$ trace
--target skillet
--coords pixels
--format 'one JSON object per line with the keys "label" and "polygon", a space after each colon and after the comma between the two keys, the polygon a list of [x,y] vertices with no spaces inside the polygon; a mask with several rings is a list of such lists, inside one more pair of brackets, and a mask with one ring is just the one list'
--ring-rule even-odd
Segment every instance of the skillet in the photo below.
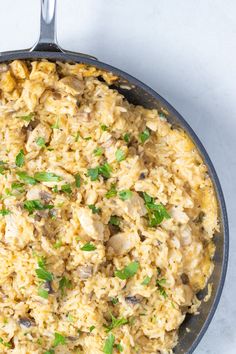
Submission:
{"label": "skillet", "polygon": [[[74,62],[88,64],[112,73],[119,77],[112,87],[116,89],[126,97],[128,101],[134,104],[138,104],[150,109],[158,109],[162,108],[167,114],[168,121],[176,127],[184,130],[195,144],[203,160],[207,167],[215,189],[218,204],[219,214],[220,232],[214,238],[216,249],[214,260],[215,267],[209,282],[214,284],[211,297],[208,302],[202,302],[199,310],[200,314],[196,316],[188,315],[179,330],[179,341],[174,351],[177,354],[192,354],[205,333],[214,315],[220,299],[225,280],[228,260],[229,236],[227,213],[223,193],[214,167],[205,149],[197,136],[192,129],[180,114],[163,98],[157,93],[149,87],[129,74],[107,64],[99,61],[95,57],[85,54],[72,52],[63,49],[58,45],[56,35],[56,0],[41,0],[41,13],[40,34],[38,42],[31,49],[4,52],[0,52],[0,62],[6,62],[18,59],[26,59],[30,60],[45,59],[53,61]],[[199,299],[203,299],[206,294],[206,290],[202,290],[198,295]]]}

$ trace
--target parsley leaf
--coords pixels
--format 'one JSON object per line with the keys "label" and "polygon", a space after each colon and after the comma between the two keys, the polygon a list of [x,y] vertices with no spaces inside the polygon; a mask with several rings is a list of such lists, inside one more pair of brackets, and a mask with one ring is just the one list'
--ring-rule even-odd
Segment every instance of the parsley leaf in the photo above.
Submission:
{"label": "parsley leaf", "polygon": [[132,191],[128,190],[123,190],[118,193],[120,199],[124,201],[131,198],[132,196]]}
{"label": "parsley leaf", "polygon": [[9,215],[11,212],[9,209],[1,209],[0,211],[0,215],[3,216]]}
{"label": "parsley leaf", "polygon": [[28,173],[24,171],[20,171],[16,173],[20,179],[24,182],[28,184],[34,185],[38,182],[34,179],[36,178],[31,177],[27,174]]}
{"label": "parsley leaf", "polygon": [[160,279],[158,279],[156,280],[156,284],[160,293],[160,295],[164,297],[166,299],[168,296],[163,285],[166,284],[166,279],[164,278]]}
{"label": "parsley leaf", "polygon": [[150,283],[151,279],[151,278],[152,277],[146,276],[142,282],[141,285],[148,285]]}
{"label": "parsley leaf", "polygon": [[38,295],[43,298],[46,299],[48,299],[49,293],[48,295],[48,291],[42,288],[39,288],[38,291]]}
{"label": "parsley leaf", "polygon": [[91,179],[91,181],[96,181],[98,179],[99,173],[99,168],[97,167],[93,168],[88,169],[88,175]]}
{"label": "parsley leaf", "polygon": [[55,123],[50,127],[53,129],[59,129],[59,118],[57,118]]}
{"label": "parsley leaf", "polygon": [[21,119],[27,122],[30,122],[33,117],[34,117],[34,113],[30,113],[30,114],[22,116],[15,117]]}
{"label": "parsley leaf", "polygon": [[61,186],[61,191],[67,194],[71,194],[72,193],[72,189],[70,184],[68,183]]}
{"label": "parsley leaf", "polygon": [[48,272],[46,269],[42,268],[38,268],[36,269],[36,273],[38,277],[38,278],[46,281],[51,281],[53,280],[53,276],[52,273]]}
{"label": "parsley leaf", "polygon": [[136,261],[132,262],[121,270],[116,270],[114,275],[123,280],[125,279],[128,279],[134,276],[137,272],[139,268],[139,262]]}
{"label": "parsley leaf", "polygon": [[104,124],[101,125],[101,130],[103,131],[107,131],[108,130],[108,126],[107,126]]}
{"label": "parsley leaf", "polygon": [[5,342],[1,337],[0,340],[0,344],[1,344],[6,347],[9,348],[13,347],[11,346],[13,345],[9,342]]}
{"label": "parsley leaf", "polygon": [[117,216],[113,215],[110,217],[109,224],[117,226],[121,225],[120,224],[120,218]]}
{"label": "parsley leaf", "polygon": [[78,172],[75,176],[75,183],[77,188],[80,188],[81,184],[81,177],[79,173]]}
{"label": "parsley leaf", "polygon": [[60,240],[56,241],[53,245],[54,250],[55,249],[59,249],[62,245],[62,241]]}
{"label": "parsley leaf", "polygon": [[123,348],[121,344],[119,343],[117,344],[115,344],[115,346],[119,352],[123,352]]}
{"label": "parsley leaf", "polygon": [[110,188],[106,194],[105,195],[106,199],[107,197],[108,199],[113,197],[117,195],[117,192],[115,184],[112,184]]}
{"label": "parsley leaf", "polygon": [[103,165],[88,169],[88,176],[92,179],[90,180],[95,181],[97,180],[99,175],[100,175],[106,179],[110,177],[110,174],[112,170],[110,165],[108,163],[104,163]]}
{"label": "parsley leaf", "polygon": [[26,200],[23,205],[26,210],[31,214],[36,210],[43,210],[52,209],[53,207],[53,205],[46,204],[42,204],[40,200]]}
{"label": "parsley leaf", "polygon": [[95,329],[95,326],[93,324],[89,329],[90,333]]}
{"label": "parsley leaf", "polygon": [[97,249],[98,248],[94,245],[90,243],[87,243],[83,246],[79,248],[83,251],[93,251]]}
{"label": "parsley leaf", "polygon": [[21,149],[17,156],[16,155],[15,163],[17,167],[22,167],[24,163],[24,151]]}
{"label": "parsley leaf", "polygon": [[59,288],[61,291],[62,295],[66,294],[65,293],[65,290],[66,288],[69,289],[72,287],[72,284],[70,280],[64,276],[63,276],[59,282]]}
{"label": "parsley leaf", "polygon": [[49,350],[43,353],[44,354],[55,354],[55,351],[52,349]]}
{"label": "parsley leaf", "polygon": [[145,130],[139,134],[140,141],[143,143],[147,140],[148,140],[150,136],[150,132],[148,128],[145,128]]}
{"label": "parsley leaf", "polygon": [[119,301],[117,297],[115,297],[111,298],[110,302],[111,301],[113,305],[116,305]]}
{"label": "parsley leaf", "polygon": [[13,190],[17,190],[19,192],[23,192],[24,190],[24,184],[15,182],[14,181],[11,185],[11,189]]}
{"label": "parsley leaf", "polygon": [[129,143],[131,138],[130,134],[129,133],[125,133],[123,137],[124,141],[127,143]]}
{"label": "parsley leaf", "polygon": [[61,334],[56,332],[54,335],[55,336],[53,344],[53,347],[57,347],[59,345],[65,345],[66,343],[66,338],[62,335]]}
{"label": "parsley leaf", "polygon": [[171,217],[168,213],[164,206],[161,204],[156,204],[154,198],[153,198],[147,194],[148,193],[143,192],[143,197],[145,204],[145,206],[148,212],[149,224],[149,226],[154,227],[158,225],[165,219],[170,219]]}
{"label": "parsley leaf", "polygon": [[40,182],[57,182],[61,181],[61,177],[56,175],[56,174],[50,172],[46,172],[42,171],[44,172],[39,172],[35,173],[34,178],[36,180]]}
{"label": "parsley leaf", "polygon": [[93,150],[94,155],[98,157],[102,155],[103,153],[103,149],[101,147],[97,147],[97,148]]}
{"label": "parsley leaf", "polygon": [[123,318],[115,318],[111,313],[111,319],[112,321],[110,325],[108,326],[104,325],[106,329],[106,331],[107,333],[114,329],[115,328],[119,327],[128,323],[128,320],[122,317]]}
{"label": "parsley leaf", "polygon": [[101,208],[97,208],[94,204],[91,204],[87,206],[92,210],[93,215],[94,214],[99,214],[101,212]]}
{"label": "parsley leaf", "polygon": [[115,342],[115,338],[113,334],[111,333],[107,338],[105,342],[104,349],[103,347],[103,352],[106,354],[112,354],[113,350],[113,347]]}
{"label": "parsley leaf", "polygon": [[45,147],[45,139],[42,137],[38,137],[36,141],[36,144],[40,147]]}
{"label": "parsley leaf", "polygon": [[121,162],[121,161],[125,160],[125,152],[121,149],[117,149],[115,153],[115,155],[117,162]]}

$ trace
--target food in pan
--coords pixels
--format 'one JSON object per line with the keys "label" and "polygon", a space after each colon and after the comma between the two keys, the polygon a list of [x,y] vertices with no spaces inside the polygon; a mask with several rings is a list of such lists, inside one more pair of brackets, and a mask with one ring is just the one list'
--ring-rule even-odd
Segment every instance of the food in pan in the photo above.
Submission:
{"label": "food in pan", "polygon": [[214,244],[212,238],[218,227],[217,205],[213,186],[205,166],[196,148],[184,131],[170,124],[164,111],[151,110],[131,104],[111,86],[117,77],[87,65],[42,61],[27,62],[16,60],[10,63],[0,65],[0,204],[0,352],[22,354],[97,353],[171,353],[178,340],[178,330],[187,313],[196,314],[200,304],[196,294],[205,287],[213,269]]}

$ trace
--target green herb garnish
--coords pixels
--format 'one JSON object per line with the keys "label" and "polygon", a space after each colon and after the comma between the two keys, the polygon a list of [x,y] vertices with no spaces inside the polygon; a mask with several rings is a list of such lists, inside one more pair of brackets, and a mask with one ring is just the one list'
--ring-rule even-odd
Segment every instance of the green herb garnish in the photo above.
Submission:
{"label": "green herb garnish", "polygon": [[59,288],[61,291],[62,295],[66,294],[65,293],[65,289],[70,289],[72,286],[72,284],[70,280],[64,276],[63,276],[59,282]]}
{"label": "green herb garnish", "polygon": [[56,241],[53,245],[53,248],[56,249],[58,249],[63,245],[61,240]]}
{"label": "green herb garnish", "polygon": [[106,194],[105,195],[106,199],[107,197],[108,199],[113,197],[117,195],[117,192],[115,184],[112,184],[110,188]]}
{"label": "green herb garnish", "polygon": [[62,178],[59,176],[53,173],[49,172],[44,172],[44,171],[42,172],[38,172],[34,174],[34,179],[40,182],[57,182],[61,181]]}
{"label": "green herb garnish", "polygon": [[1,344],[6,347],[9,348],[13,347],[11,346],[13,345],[9,342],[5,342],[1,337],[0,340],[0,344]]}
{"label": "green herb garnish", "polygon": [[132,191],[128,190],[123,190],[118,193],[120,199],[124,201],[130,199],[132,196]]}
{"label": "green herb garnish", "polygon": [[131,139],[131,137],[129,133],[125,133],[123,137],[124,141],[127,143],[129,143]]}
{"label": "green herb garnish", "polygon": [[55,354],[55,351],[52,349],[49,350],[43,353],[44,354]]}
{"label": "green herb garnish", "polygon": [[168,213],[164,206],[161,204],[156,204],[154,198],[153,198],[147,194],[148,193],[143,192],[143,197],[147,211],[148,211],[149,225],[149,226],[154,227],[158,225],[165,219],[170,219],[171,217]]}
{"label": "green herb garnish", "polygon": [[117,297],[115,297],[111,298],[110,302],[111,301],[113,305],[116,305],[119,301]]}
{"label": "green herb garnish", "polygon": [[59,118],[57,118],[55,123],[50,127],[53,129],[59,129]]}
{"label": "green herb garnish", "polygon": [[151,278],[152,277],[146,276],[142,282],[141,285],[148,285],[150,283],[151,279]]}
{"label": "green herb garnish", "polygon": [[65,345],[66,343],[66,338],[62,335],[61,334],[56,332],[54,335],[55,336],[53,344],[53,347],[57,347],[59,345]]}
{"label": "green herb garnish", "polygon": [[111,332],[107,338],[105,342],[104,349],[103,347],[103,352],[106,354],[112,354],[113,350],[113,347],[115,342],[115,338],[113,334]]}
{"label": "green herb garnish", "polygon": [[32,177],[27,174],[27,172],[23,171],[18,171],[20,172],[16,172],[17,176],[24,182],[31,185],[34,185],[38,182],[35,180],[36,179]]}
{"label": "green herb garnish", "polygon": [[120,218],[117,216],[112,215],[110,218],[109,223],[110,224],[115,226],[119,226],[120,224]]}
{"label": "green herb garnish", "polygon": [[125,279],[128,279],[134,276],[137,272],[139,268],[139,262],[136,261],[132,262],[121,270],[116,270],[114,275],[123,280]]}
{"label": "green herb garnish", "polygon": [[156,280],[156,284],[160,293],[160,295],[164,297],[166,299],[168,296],[163,285],[166,284],[166,279],[164,278],[160,279],[158,279]]}
{"label": "green herb garnish", "polygon": [[39,279],[40,279],[47,281],[52,281],[53,279],[53,274],[47,271],[46,269],[46,265],[45,258],[40,258],[38,261],[38,268],[36,269],[36,273]]}
{"label": "green herb garnish", "polygon": [[107,126],[104,124],[101,125],[101,130],[103,131],[107,131],[108,130],[108,126]]}
{"label": "green herb garnish", "polygon": [[120,352],[124,352],[122,351],[124,350],[121,344],[119,343],[117,344],[115,344],[116,349]]}
{"label": "green herb garnish", "polygon": [[36,144],[40,147],[45,147],[45,139],[42,137],[38,137],[36,141]]}
{"label": "green herb garnish", "polygon": [[145,128],[145,130],[139,134],[140,141],[143,143],[148,140],[150,136],[150,132],[148,128]]}
{"label": "green herb garnish", "polygon": [[9,215],[11,212],[9,209],[1,209],[0,211],[0,215],[3,216]]}
{"label": "green herb garnish", "polygon": [[126,154],[125,156],[125,152],[121,149],[117,149],[119,150],[116,150],[115,155],[117,162],[121,162],[121,161],[125,160]]}
{"label": "green herb garnish", "polygon": [[97,148],[93,150],[94,155],[98,157],[102,155],[103,153],[103,149],[101,147],[97,147]]}
{"label": "green herb garnish", "polygon": [[67,194],[71,194],[72,193],[72,189],[70,184],[68,183],[61,186],[61,191]]}
{"label": "green herb garnish", "polygon": [[24,184],[15,182],[14,181],[11,185],[11,189],[13,190],[17,190],[19,192],[23,192],[24,190]]}
{"label": "green herb garnish", "polygon": [[42,288],[39,288],[38,291],[38,295],[43,298],[46,299],[48,299],[49,293],[48,295],[48,291]]}
{"label": "green herb garnish", "polygon": [[88,169],[88,176],[90,177],[92,181],[96,181],[97,180],[99,175],[107,179],[108,178],[110,178],[111,171],[112,171],[111,167],[108,163],[104,163],[103,165]]}
{"label": "green herb garnish", "polygon": [[83,251],[93,251],[97,249],[98,248],[94,245],[90,243],[87,243],[83,246],[79,248]]}
{"label": "green herb garnish", "polygon": [[115,318],[111,313],[111,321],[112,321],[110,325],[109,326],[105,325],[104,326],[106,329],[107,334],[109,332],[115,328],[119,327],[128,323],[128,320],[124,318]]}
{"label": "green herb garnish", "polygon": [[31,214],[36,210],[43,210],[52,209],[53,207],[53,205],[45,204],[41,204],[43,203],[39,200],[26,200],[23,205],[26,210]]}
{"label": "green herb garnish", "polygon": [[24,163],[24,151],[21,149],[17,156],[16,155],[15,163],[17,167],[22,167]]}
{"label": "green herb garnish", "polygon": [[21,119],[27,122],[30,122],[34,116],[34,113],[30,113],[30,114],[22,116],[15,117]]}
{"label": "green herb garnish", "polygon": [[77,188],[80,188],[81,184],[81,177],[79,173],[78,172],[75,176],[75,183]]}
{"label": "green herb garnish", "polygon": [[89,329],[90,333],[95,329],[95,326],[93,324]]}
{"label": "green herb garnish", "polygon": [[98,208],[93,204],[87,206],[92,210],[93,215],[94,214],[99,214],[101,212],[101,208]]}

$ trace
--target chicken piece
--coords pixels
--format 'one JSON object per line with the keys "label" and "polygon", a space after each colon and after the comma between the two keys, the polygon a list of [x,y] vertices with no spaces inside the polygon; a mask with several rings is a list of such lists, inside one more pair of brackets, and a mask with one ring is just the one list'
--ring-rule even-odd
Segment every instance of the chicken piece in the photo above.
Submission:
{"label": "chicken piece", "polygon": [[23,249],[33,238],[33,232],[34,230],[33,225],[28,222],[24,216],[19,213],[19,211],[16,211],[13,213],[5,216],[6,227],[5,228],[5,242],[10,245],[10,247],[18,249]]}
{"label": "chicken piece", "polygon": [[192,242],[192,231],[190,226],[188,225],[182,225],[181,228],[181,232],[180,230],[181,234],[180,239],[181,243],[183,246],[187,246],[191,244]]}
{"label": "chicken piece", "polygon": [[134,233],[122,232],[117,234],[116,234],[109,239],[108,243],[108,247],[111,247],[114,254],[117,255],[124,255],[128,253],[132,249],[133,249],[138,242],[139,241],[139,237],[137,233]]}
{"label": "chicken piece", "polygon": [[55,63],[47,62],[48,61],[42,62],[43,61],[39,62],[37,61],[31,63],[32,67],[32,70],[30,74],[30,80],[36,80],[43,81],[47,83],[47,85],[54,84],[57,79],[56,66],[56,64]]}
{"label": "chicken piece", "polygon": [[25,103],[28,109],[29,109],[32,113],[39,102],[39,100],[45,89],[45,85],[41,82],[38,82],[26,80],[24,83],[24,85],[21,97]]}
{"label": "chicken piece", "polygon": [[87,235],[96,240],[103,240],[104,236],[104,228],[103,224],[99,219],[98,215],[94,215],[90,209],[84,208],[79,208],[77,212],[77,215],[79,219],[82,228],[85,232]]}
{"label": "chicken piece", "polygon": [[29,136],[26,145],[26,149],[29,153],[30,152],[34,150],[40,150],[41,148],[42,147],[37,144],[37,139],[39,138],[43,138],[46,144],[47,143],[48,143],[50,139],[51,133],[52,132],[50,128],[50,127],[45,124],[41,123],[39,123],[33,130],[33,131],[29,133]]}
{"label": "chicken piece", "polygon": [[181,206],[176,206],[172,208],[170,213],[172,218],[176,220],[175,221],[179,223],[184,224],[188,223],[189,219],[188,215],[183,211]]}
{"label": "chicken piece", "polygon": [[8,93],[13,91],[16,86],[16,82],[12,75],[11,75],[10,71],[5,72],[1,73],[0,80],[0,88],[3,92],[7,92]]}
{"label": "chicken piece", "polygon": [[135,192],[132,192],[132,194],[131,198],[126,200],[127,201],[122,202],[123,206],[123,210],[134,220],[139,218],[143,216],[147,213],[147,210],[144,204],[144,200]]}
{"label": "chicken piece", "polygon": [[71,115],[76,115],[78,112],[77,99],[73,96],[71,94],[67,94],[63,95],[61,93],[52,91],[48,89],[42,97],[41,102],[44,106],[44,109],[49,112],[58,115],[62,115],[66,114]]}
{"label": "chicken piece", "polygon": [[27,67],[24,61],[20,60],[14,60],[10,65],[13,75],[18,79],[24,79],[28,78],[29,74],[28,68]]}
{"label": "chicken piece", "polygon": [[79,95],[83,93],[84,89],[84,85],[83,81],[82,81],[77,78],[73,76],[66,76],[59,81],[58,86],[64,91],[70,94],[75,95]]}
{"label": "chicken piece", "polygon": [[134,157],[129,157],[124,161],[123,162],[121,167],[120,165],[119,174],[119,179],[118,184],[119,188],[124,189],[128,189],[132,187],[139,179],[140,174],[143,170],[144,168],[138,155]]}
{"label": "chicken piece", "polygon": [[40,185],[32,186],[27,193],[27,195],[26,196],[28,200],[42,199],[43,201],[48,202],[51,200],[52,194],[51,195],[48,188],[47,188],[41,184]]}
{"label": "chicken piece", "polygon": [[81,280],[85,280],[89,278],[93,275],[93,269],[92,265],[86,265],[82,266],[78,266],[77,270],[75,271],[77,272],[79,277]]}

